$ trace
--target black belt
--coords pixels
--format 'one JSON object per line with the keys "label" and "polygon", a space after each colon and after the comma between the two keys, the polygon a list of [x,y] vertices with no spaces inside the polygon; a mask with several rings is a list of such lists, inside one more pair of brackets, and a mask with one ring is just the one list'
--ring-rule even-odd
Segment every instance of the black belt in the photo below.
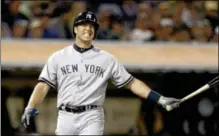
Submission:
{"label": "black belt", "polygon": [[60,104],[59,110],[66,111],[66,112],[79,113],[93,109],[99,107],[97,105],[93,105],[79,106],[65,106],[63,103],[61,106]]}

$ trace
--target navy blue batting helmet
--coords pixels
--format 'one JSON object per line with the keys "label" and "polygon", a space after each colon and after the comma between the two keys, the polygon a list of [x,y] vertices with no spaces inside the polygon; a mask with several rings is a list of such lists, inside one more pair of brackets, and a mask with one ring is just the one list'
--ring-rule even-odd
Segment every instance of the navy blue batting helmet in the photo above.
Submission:
{"label": "navy blue batting helmet", "polygon": [[94,25],[95,30],[94,39],[96,36],[97,32],[99,28],[99,24],[97,19],[94,13],[90,12],[91,11],[87,11],[85,12],[79,13],[75,18],[73,26],[73,33],[75,37],[76,35],[74,31],[74,27],[81,24],[89,22],[87,23],[90,23]]}

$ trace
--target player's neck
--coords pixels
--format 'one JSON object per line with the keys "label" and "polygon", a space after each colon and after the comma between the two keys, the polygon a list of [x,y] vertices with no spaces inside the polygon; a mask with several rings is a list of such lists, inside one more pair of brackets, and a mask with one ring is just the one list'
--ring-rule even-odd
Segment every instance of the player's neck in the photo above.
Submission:
{"label": "player's neck", "polygon": [[92,41],[86,42],[79,40],[81,39],[76,39],[75,43],[78,47],[83,48],[90,48],[92,45]]}

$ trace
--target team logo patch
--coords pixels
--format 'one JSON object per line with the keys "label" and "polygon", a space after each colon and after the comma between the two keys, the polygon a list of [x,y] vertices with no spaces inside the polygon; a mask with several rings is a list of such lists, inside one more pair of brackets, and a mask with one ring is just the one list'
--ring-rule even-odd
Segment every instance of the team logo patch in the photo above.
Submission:
{"label": "team logo patch", "polygon": [[92,20],[92,16],[89,12],[87,15],[86,13],[86,18],[91,20],[96,21],[94,17]]}
{"label": "team logo patch", "polygon": [[87,14],[86,17],[87,18],[91,19],[91,14]]}

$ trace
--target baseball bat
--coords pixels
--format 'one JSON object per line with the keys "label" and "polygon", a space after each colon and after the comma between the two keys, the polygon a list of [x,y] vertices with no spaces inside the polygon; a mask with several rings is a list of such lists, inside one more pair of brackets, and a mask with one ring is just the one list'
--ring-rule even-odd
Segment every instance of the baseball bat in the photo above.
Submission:
{"label": "baseball bat", "polygon": [[[183,98],[182,98],[180,103],[184,102],[189,99],[190,99],[195,96],[213,87],[217,85],[218,85],[219,81],[218,76],[206,84],[195,91],[189,94]],[[169,111],[173,110],[173,107],[171,105],[167,105],[166,108],[167,111]]]}

